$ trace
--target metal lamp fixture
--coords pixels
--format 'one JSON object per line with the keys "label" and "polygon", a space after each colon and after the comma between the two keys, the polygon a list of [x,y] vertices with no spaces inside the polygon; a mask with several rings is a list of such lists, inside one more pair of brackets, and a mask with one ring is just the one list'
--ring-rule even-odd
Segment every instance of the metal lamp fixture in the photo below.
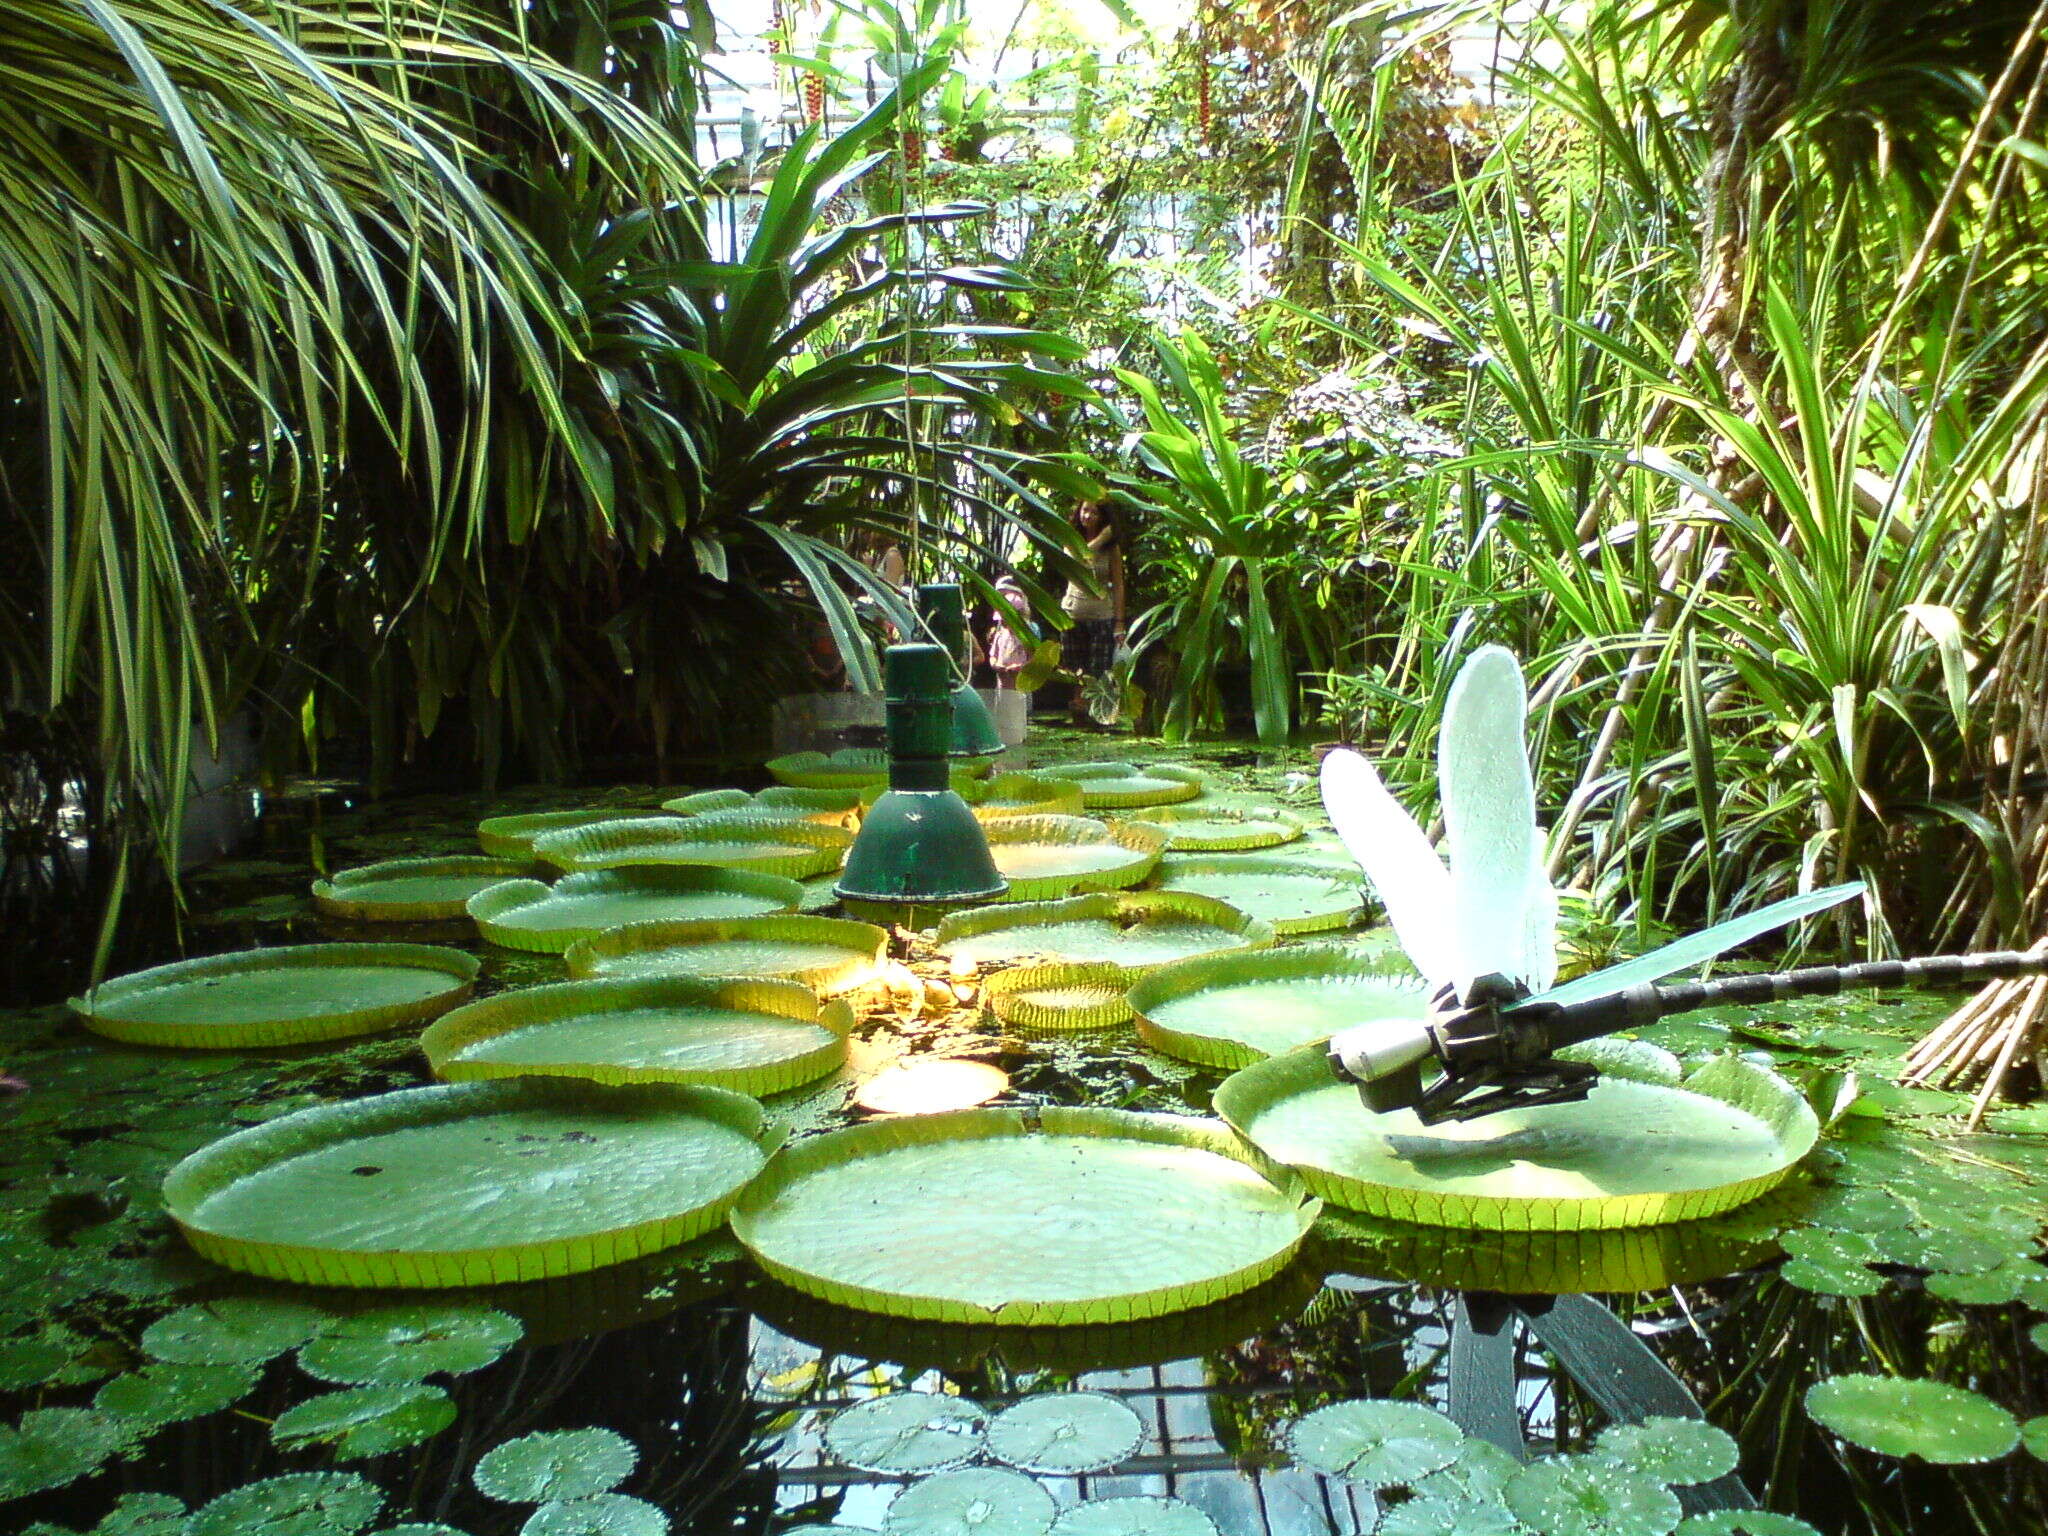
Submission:
{"label": "metal lamp fixture", "polygon": [[1008,893],[1008,883],[996,868],[983,829],[965,801],[950,788],[949,763],[955,714],[948,695],[956,673],[944,650],[931,644],[890,646],[884,660],[890,761],[888,789],[865,815],[834,892],[854,915],[914,924],[913,913],[990,902]]}
{"label": "metal lamp fixture", "polygon": [[949,655],[955,675],[949,693],[951,716],[949,755],[958,758],[993,757],[1006,749],[986,704],[971,685],[964,598],[959,584],[933,583],[917,587],[918,613],[931,637]]}

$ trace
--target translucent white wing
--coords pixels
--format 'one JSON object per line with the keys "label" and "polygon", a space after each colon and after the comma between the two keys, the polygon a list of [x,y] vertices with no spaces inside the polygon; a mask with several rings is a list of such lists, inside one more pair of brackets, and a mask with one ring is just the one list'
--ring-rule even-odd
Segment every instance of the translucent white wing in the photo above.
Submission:
{"label": "translucent white wing", "polygon": [[1366,874],[1412,964],[1434,986],[1450,978],[1449,920],[1451,908],[1451,876],[1419,826],[1388,790],[1368,760],[1353,751],[1335,751],[1326,756],[1320,777],[1325,808],[1346,846]]}
{"label": "translucent white wing", "polygon": [[1487,646],[1474,653],[1452,684],[1439,741],[1439,771],[1451,872],[1450,979],[1462,998],[1477,977],[1498,973],[1542,991],[1555,971],[1555,896],[1549,888],[1535,816],[1534,788],[1525,743],[1526,690],[1518,662],[1504,647]]}

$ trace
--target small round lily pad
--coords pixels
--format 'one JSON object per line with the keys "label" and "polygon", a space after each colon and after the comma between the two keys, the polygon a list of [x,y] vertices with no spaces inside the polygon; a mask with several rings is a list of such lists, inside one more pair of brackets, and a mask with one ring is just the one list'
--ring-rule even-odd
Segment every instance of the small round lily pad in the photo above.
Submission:
{"label": "small round lily pad", "polygon": [[640,1499],[614,1493],[603,1493],[567,1500],[551,1501],[540,1505],[521,1526],[520,1536],[668,1536],[670,1525],[667,1515],[657,1506]]}
{"label": "small round lily pad", "polygon": [[484,1455],[473,1468],[472,1479],[479,1492],[492,1499],[511,1503],[536,1503],[580,1498],[607,1492],[629,1477],[638,1463],[638,1451],[630,1440],[609,1429],[587,1428],[533,1433],[501,1444]]}
{"label": "small round lily pad", "polygon": [[932,1473],[964,1465],[980,1451],[987,1415],[976,1405],[961,1397],[906,1390],[871,1399],[834,1416],[824,1432],[825,1448],[842,1462],[863,1471],[914,1474]]}
{"label": "small round lily pad", "polygon": [[1525,1536],[1528,1530],[1504,1504],[1494,1499],[1420,1495],[1390,1507],[1376,1529],[1375,1536]]}
{"label": "small round lily pad", "polygon": [[1973,1391],[1938,1382],[1868,1374],[1849,1374],[1822,1380],[1809,1388],[1805,1400],[1809,1416],[1839,1437],[1863,1448],[1894,1457],[1916,1456],[1936,1464],[1965,1464],[1993,1460],[2010,1452],[2019,1440],[2019,1428],[2011,1413]]}
{"label": "small round lily pad", "polygon": [[141,1348],[153,1358],[178,1365],[260,1364],[311,1339],[328,1315],[308,1303],[284,1297],[228,1297],[177,1309],[151,1323],[141,1335]]}
{"label": "small round lily pad", "polygon": [[187,1536],[248,1536],[257,1531],[266,1536],[355,1536],[374,1520],[382,1503],[382,1493],[366,1479],[348,1473],[299,1473],[270,1478],[229,1490],[193,1512],[186,1528]]}
{"label": "small round lily pad", "polygon": [[507,1313],[480,1305],[429,1305],[380,1308],[330,1320],[299,1350],[298,1363],[307,1373],[325,1381],[354,1385],[394,1385],[416,1382],[435,1374],[463,1375],[493,1363],[522,1338],[522,1324]]}
{"label": "small round lily pad", "polygon": [[91,1473],[130,1443],[136,1427],[95,1410],[71,1408],[42,1408],[23,1413],[15,1425],[0,1424],[0,1502],[63,1486]]}
{"label": "small round lily pad", "polygon": [[93,1403],[96,1410],[115,1418],[150,1426],[203,1417],[232,1405],[255,1389],[259,1370],[250,1363],[200,1364],[157,1363],[107,1380],[98,1390]]}
{"label": "small round lily pad", "polygon": [[401,1385],[381,1385],[344,1388],[295,1403],[271,1423],[271,1438],[280,1449],[292,1450],[318,1446],[330,1446],[335,1459],[344,1461],[376,1456],[415,1444],[445,1430],[456,1420],[456,1407],[447,1393],[440,1388],[415,1382]]}
{"label": "small round lily pad", "polygon": [[1294,1423],[1287,1440],[1294,1459],[1320,1472],[1370,1487],[1405,1486],[1452,1463],[1465,1437],[1457,1425],[1439,1412],[1419,1404],[1382,1400],[1351,1400],[1320,1408]]}
{"label": "small round lily pad", "polygon": [[341,871],[312,885],[314,907],[327,916],[359,922],[427,922],[463,918],[468,899],[491,885],[532,875],[534,867],[530,860],[463,856],[390,860]]}
{"label": "small round lily pad", "polygon": [[1009,1471],[987,1468],[969,1468],[937,1474],[908,1485],[889,1506],[884,1528],[889,1536],[995,1536],[1042,1536],[1051,1529],[1057,1506],[1050,1492],[1034,1480]]}
{"label": "small round lily pad", "polygon": [[1817,1528],[1805,1521],[1782,1513],[1760,1510],[1716,1510],[1688,1516],[1677,1528],[1677,1536],[1822,1536]]}
{"label": "small round lily pad", "polygon": [[1052,1527],[1052,1536],[1221,1536],[1213,1520],[1198,1508],[1182,1499],[1162,1496],[1131,1496],[1094,1500],[1064,1510]]}
{"label": "small round lily pad", "polygon": [[1599,1456],[1560,1456],[1541,1459],[1526,1466],[1507,1483],[1503,1496],[1510,1510],[1528,1526],[1549,1536],[1667,1536],[1677,1525],[1683,1510],[1678,1498],[1665,1486],[1641,1472]]}
{"label": "small round lily pad", "polygon": [[1125,1403],[1104,1394],[1072,1391],[1041,1394],[1023,1399],[995,1417],[986,1430],[988,1449],[991,1456],[1021,1470],[1040,1473],[1075,1474],[1098,1471],[1123,1461],[1137,1450],[1143,1435],[1142,1421]]}
{"label": "small round lily pad", "polygon": [[1703,1420],[1671,1417],[1652,1417],[1639,1422],[1612,1426],[1599,1436],[1596,1448],[1665,1485],[1687,1485],[1707,1482],[1734,1470],[1739,1463],[1739,1449],[1732,1436]]}

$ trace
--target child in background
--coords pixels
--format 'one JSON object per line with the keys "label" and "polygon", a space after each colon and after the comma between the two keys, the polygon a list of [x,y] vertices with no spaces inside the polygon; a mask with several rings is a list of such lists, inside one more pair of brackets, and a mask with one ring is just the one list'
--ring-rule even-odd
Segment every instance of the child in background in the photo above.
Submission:
{"label": "child in background", "polygon": [[[997,688],[1015,690],[1020,673],[1030,660],[1033,647],[1016,631],[1015,625],[1029,626],[1031,609],[1025,593],[1014,576],[1006,574],[997,581],[994,588],[998,601],[995,606],[988,647],[989,662],[995,673]],[[1014,619],[1003,610],[1006,602],[1015,613]]]}

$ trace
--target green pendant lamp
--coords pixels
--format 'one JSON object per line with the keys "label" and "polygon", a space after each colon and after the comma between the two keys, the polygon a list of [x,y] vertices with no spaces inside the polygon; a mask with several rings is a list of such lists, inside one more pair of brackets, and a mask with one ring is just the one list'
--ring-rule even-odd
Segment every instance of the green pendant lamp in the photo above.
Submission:
{"label": "green pendant lamp", "polygon": [[971,685],[964,598],[960,585],[951,583],[931,583],[917,587],[917,607],[928,634],[949,655],[955,675],[950,690],[951,723],[949,755],[955,758],[981,758],[999,755],[1006,749],[986,704]]}
{"label": "green pendant lamp", "polygon": [[950,788],[948,757],[955,714],[947,697],[956,673],[945,651],[933,644],[892,645],[884,655],[889,753],[889,788],[865,814],[834,893],[856,917],[918,926],[952,908],[996,901],[1008,892],[1008,884],[994,864],[983,829],[964,800]]}

